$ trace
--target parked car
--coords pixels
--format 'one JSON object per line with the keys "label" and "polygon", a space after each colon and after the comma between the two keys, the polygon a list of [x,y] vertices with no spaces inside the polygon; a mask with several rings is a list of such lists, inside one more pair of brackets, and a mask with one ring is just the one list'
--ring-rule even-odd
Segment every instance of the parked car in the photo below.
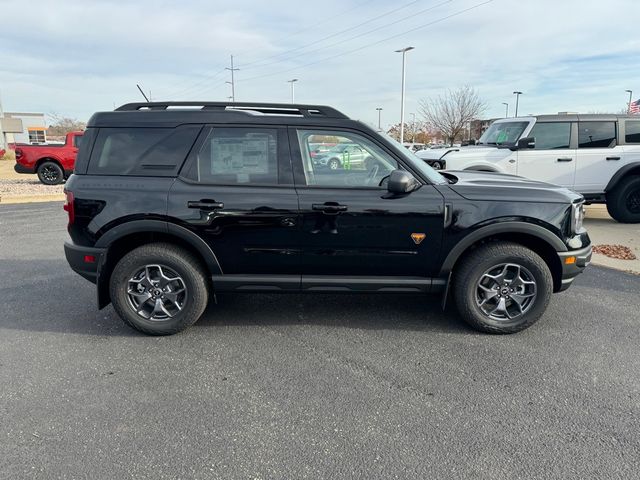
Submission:
{"label": "parked car", "polygon": [[[96,113],[89,121],[73,173],[65,187],[70,242],[64,243],[66,257],[73,270],[96,284],[99,309],[111,303],[125,323],[150,335],[174,334],[197,321],[213,294],[229,292],[335,292],[439,294],[444,308],[450,292],[463,319],[479,331],[510,334],[531,326],[544,313],[552,293],[566,290],[591,261],[591,242],[583,226],[583,197],[567,189],[513,176],[471,171],[438,173],[393,140],[327,106],[198,102],[130,103],[112,112]],[[333,170],[319,167],[310,156],[312,138],[328,134],[364,151],[376,162]],[[401,315],[402,303],[396,304],[394,315]]]}
{"label": "parked car", "polygon": [[65,143],[35,145],[18,143],[14,145],[16,159],[16,163],[14,169],[17,173],[32,174],[37,173],[39,179],[43,184],[52,185],[63,183],[66,178],[72,173],[79,145],[83,137],[83,132],[71,132],[66,134]]}
{"label": "parked car", "polygon": [[0,158],[1,158],[5,155],[6,151],[5,149],[0,149]]}
{"label": "parked car", "polygon": [[434,167],[458,170],[474,170],[507,173],[568,187],[582,194],[588,203],[606,203],[609,214],[617,221],[625,223],[640,223],[640,117],[620,115],[566,115],[562,114],[502,119],[493,123],[474,146],[448,149],[444,152],[419,152],[418,156]]}
{"label": "parked car", "polygon": [[345,143],[340,143],[320,153],[313,154],[313,150],[310,149],[313,165],[317,167],[325,167],[331,170],[344,169],[352,169],[373,162],[373,157],[364,149],[359,144]]}

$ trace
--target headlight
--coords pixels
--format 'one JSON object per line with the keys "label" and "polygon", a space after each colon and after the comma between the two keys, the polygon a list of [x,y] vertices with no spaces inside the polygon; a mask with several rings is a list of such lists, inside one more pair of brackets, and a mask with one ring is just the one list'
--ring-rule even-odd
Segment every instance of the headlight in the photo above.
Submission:
{"label": "headlight", "polygon": [[573,204],[572,207],[571,230],[573,234],[580,232],[583,228],[583,222],[585,214],[584,203],[577,204]]}

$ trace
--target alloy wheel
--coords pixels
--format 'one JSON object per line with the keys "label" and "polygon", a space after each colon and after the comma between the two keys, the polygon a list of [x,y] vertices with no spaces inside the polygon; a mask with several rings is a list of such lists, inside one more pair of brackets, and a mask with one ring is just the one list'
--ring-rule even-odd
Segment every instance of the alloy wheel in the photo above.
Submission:
{"label": "alloy wheel", "polygon": [[534,305],[537,294],[537,285],[534,277],[528,269],[521,265],[513,263],[503,263],[492,267],[485,271],[477,283],[475,295],[476,303],[484,315],[494,320],[503,321],[510,321],[527,313]]}
{"label": "alloy wheel", "polygon": [[129,305],[138,315],[147,320],[160,321],[172,318],[184,308],[187,300],[187,289],[184,280],[173,270],[163,265],[153,264],[138,269],[127,282],[127,296]]}

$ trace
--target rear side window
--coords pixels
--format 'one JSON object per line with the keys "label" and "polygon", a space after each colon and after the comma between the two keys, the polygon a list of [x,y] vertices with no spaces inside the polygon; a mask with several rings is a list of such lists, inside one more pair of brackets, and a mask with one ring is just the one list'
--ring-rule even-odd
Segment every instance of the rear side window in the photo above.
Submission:
{"label": "rear side window", "polygon": [[276,129],[262,128],[237,128],[213,127],[208,133],[194,160],[184,175],[188,179],[198,182],[212,184],[278,184],[278,133]]}
{"label": "rear side window", "polygon": [[633,143],[640,144],[640,121],[626,121],[625,124],[625,143]]}
{"label": "rear side window", "polygon": [[535,139],[535,149],[539,150],[560,149],[570,149],[571,123],[567,122],[551,122],[549,123],[536,123],[529,136],[534,137]]}
{"label": "rear side window", "polygon": [[77,135],[73,137],[73,146],[77,148],[79,148],[82,142],[83,135]]}
{"label": "rear side window", "polygon": [[88,174],[115,175],[168,176],[175,176],[177,172],[191,148],[201,128],[200,126],[184,126],[176,128],[100,128],[92,153]]}
{"label": "rear side window", "polygon": [[578,138],[579,148],[610,148],[616,146],[616,126],[615,122],[579,122],[579,134]]}

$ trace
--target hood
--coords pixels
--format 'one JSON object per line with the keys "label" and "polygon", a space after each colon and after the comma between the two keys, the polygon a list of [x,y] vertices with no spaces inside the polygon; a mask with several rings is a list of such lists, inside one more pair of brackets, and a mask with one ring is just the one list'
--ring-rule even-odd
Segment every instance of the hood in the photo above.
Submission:
{"label": "hood", "polygon": [[445,158],[451,155],[456,154],[456,155],[468,153],[478,155],[476,154],[492,152],[498,149],[492,146],[478,145],[480,146],[451,147],[443,149],[427,150],[423,150],[416,152],[416,155],[423,160],[439,160],[444,156]]}
{"label": "hood", "polygon": [[520,202],[549,203],[572,203],[582,200],[582,196],[564,187],[537,181],[518,176],[498,173],[466,170],[462,171],[448,171],[442,172],[446,177],[455,181],[448,187],[463,197],[469,200],[515,201]]}

